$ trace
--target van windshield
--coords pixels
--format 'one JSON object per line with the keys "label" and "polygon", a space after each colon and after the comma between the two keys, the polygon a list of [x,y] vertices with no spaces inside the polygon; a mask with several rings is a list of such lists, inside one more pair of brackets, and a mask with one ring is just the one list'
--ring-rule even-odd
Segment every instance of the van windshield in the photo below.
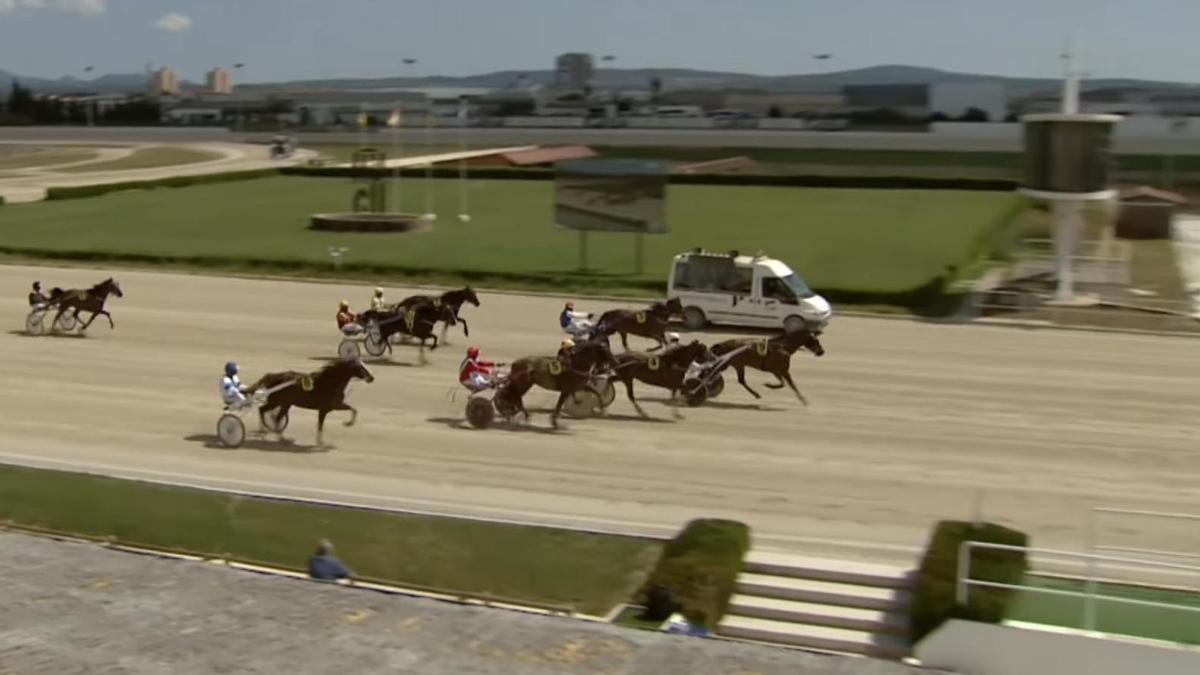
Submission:
{"label": "van windshield", "polygon": [[792,273],[782,279],[785,284],[794,292],[797,298],[802,299],[812,297],[816,295],[798,275]]}

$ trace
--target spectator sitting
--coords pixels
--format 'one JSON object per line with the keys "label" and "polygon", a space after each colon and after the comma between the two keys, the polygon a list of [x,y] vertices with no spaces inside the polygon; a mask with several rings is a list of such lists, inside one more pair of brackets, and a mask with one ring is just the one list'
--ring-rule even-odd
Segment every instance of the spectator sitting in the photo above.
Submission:
{"label": "spectator sitting", "polygon": [[321,540],[315,552],[308,560],[308,569],[310,577],[318,580],[333,581],[350,578],[350,571],[344,564],[333,555],[333,544],[327,540]]}

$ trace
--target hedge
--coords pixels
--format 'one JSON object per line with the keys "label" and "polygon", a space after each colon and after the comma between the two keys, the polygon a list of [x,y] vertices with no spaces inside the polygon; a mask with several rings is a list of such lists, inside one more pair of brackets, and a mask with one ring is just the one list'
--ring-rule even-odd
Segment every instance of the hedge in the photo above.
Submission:
{"label": "hedge", "polygon": [[[1026,547],[1029,539],[1025,533],[990,523],[975,524],[961,521],[942,521],[935,526],[919,569],[913,593],[911,627],[914,644],[952,617],[987,623],[998,623],[1004,619],[1013,594],[1011,590],[973,586],[969,589],[967,605],[959,605],[956,596],[959,552],[963,542],[972,541]],[[972,549],[970,575],[974,579],[998,583],[1019,584],[1029,567],[1025,551],[1006,551],[987,549]]]}
{"label": "hedge", "polygon": [[750,531],[748,526],[740,522],[716,519],[698,519],[690,522],[677,536],[667,543],[655,567],[640,592],[640,602],[649,606],[651,597],[665,589],[670,595],[674,609],[680,610],[691,624],[712,630],[724,615],[742,567],[742,561],[750,545]]}
{"label": "hedge", "polygon": [[[683,185],[703,185],[885,189],[914,189],[992,191],[1014,191],[1019,185],[1018,181],[1002,179],[946,178],[897,175],[893,176],[877,176],[731,173],[727,174],[668,174],[668,183]],[[385,178],[397,175],[397,170],[366,167],[288,167],[280,170],[285,175],[320,177],[365,178],[373,177]],[[555,171],[544,168],[482,167],[470,169],[468,176],[473,179],[500,180],[553,180]],[[460,174],[456,166],[432,167],[430,175],[437,178],[456,178]],[[399,169],[399,175],[403,177],[418,177],[426,175],[426,170],[422,168]]]}
{"label": "hedge", "polygon": [[279,174],[279,168],[264,169],[218,173],[178,176],[160,179],[121,182],[65,187],[53,187],[47,189],[47,200],[75,199],[97,196],[116,191],[129,190],[148,190],[162,187],[175,188],[204,184],[248,180]]}

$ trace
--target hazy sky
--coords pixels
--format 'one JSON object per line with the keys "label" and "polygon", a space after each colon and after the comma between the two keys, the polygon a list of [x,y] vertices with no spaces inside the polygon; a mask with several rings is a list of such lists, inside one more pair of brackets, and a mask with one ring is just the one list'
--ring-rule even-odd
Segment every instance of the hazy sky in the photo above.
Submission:
{"label": "hazy sky", "polygon": [[[1092,76],[1124,76],[1200,82],[1200,0],[767,0],[0,0],[0,69],[31,76],[82,75],[83,66],[93,65],[97,72],[140,72],[147,62],[174,67],[184,78],[197,79],[211,66],[244,61],[248,81],[350,76],[373,77],[401,74],[403,56],[421,59],[408,73],[460,75],[515,68],[548,68],[557,52],[578,51],[616,55],[618,67],[686,67],[771,74],[815,72],[895,63],[991,74],[1058,76],[1062,38],[1073,29],[1082,33],[1086,68]],[[814,62],[811,54],[835,53],[833,60]]]}

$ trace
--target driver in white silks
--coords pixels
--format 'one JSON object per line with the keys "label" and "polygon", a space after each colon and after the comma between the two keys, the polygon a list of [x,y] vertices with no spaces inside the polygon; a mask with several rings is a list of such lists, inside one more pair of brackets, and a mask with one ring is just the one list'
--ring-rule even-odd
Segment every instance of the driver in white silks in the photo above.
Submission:
{"label": "driver in white silks", "polygon": [[222,400],[227,407],[234,408],[239,408],[245,406],[247,401],[244,391],[244,387],[238,376],[238,367],[236,363],[228,361],[225,365],[221,386]]}
{"label": "driver in white silks", "polygon": [[666,332],[664,335],[665,341],[665,345],[652,347],[646,351],[655,351],[662,349],[664,353],[680,346],[680,335],[675,332]]}

